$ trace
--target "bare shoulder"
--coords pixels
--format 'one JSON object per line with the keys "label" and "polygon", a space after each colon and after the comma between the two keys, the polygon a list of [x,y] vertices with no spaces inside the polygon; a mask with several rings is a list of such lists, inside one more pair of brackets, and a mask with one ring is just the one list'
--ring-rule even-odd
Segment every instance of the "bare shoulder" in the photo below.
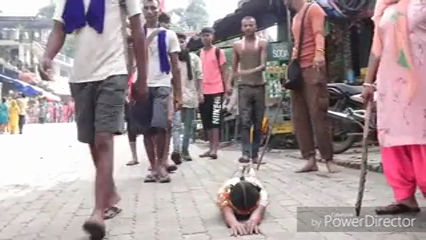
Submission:
{"label": "bare shoulder", "polygon": [[268,45],[268,40],[263,38],[261,38],[259,42],[260,46],[265,47]]}
{"label": "bare shoulder", "polygon": [[234,43],[233,44],[233,49],[237,51],[239,51],[241,48],[242,41],[240,40]]}

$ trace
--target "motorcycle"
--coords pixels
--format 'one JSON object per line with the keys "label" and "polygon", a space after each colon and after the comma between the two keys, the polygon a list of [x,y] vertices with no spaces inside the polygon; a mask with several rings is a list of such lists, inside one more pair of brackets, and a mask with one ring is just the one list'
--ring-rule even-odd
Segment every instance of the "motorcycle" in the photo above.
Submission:
{"label": "motorcycle", "polygon": [[370,140],[377,144],[377,127],[376,123],[377,115],[375,109],[376,95],[374,98],[373,111],[371,114],[370,122],[365,124],[365,115],[364,102],[361,96],[362,86],[353,86],[342,83],[332,83],[327,85],[330,98],[330,108],[328,111],[328,116],[331,120],[333,139],[333,150],[335,154],[339,154],[345,152],[356,143],[362,140],[363,130],[364,125],[369,124]]}

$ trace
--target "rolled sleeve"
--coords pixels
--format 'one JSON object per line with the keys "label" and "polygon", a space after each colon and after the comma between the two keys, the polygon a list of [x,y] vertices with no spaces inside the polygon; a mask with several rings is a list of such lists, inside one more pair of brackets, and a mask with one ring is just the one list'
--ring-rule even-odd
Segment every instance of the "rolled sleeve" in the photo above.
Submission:
{"label": "rolled sleeve", "polygon": [[55,8],[54,13],[52,19],[59,22],[64,23],[63,17],[62,16],[64,11],[66,0],[56,0],[55,3]]}
{"label": "rolled sleeve", "polygon": [[171,31],[167,31],[168,39],[168,52],[171,53],[176,53],[181,51],[180,46],[179,40],[175,32]]}
{"label": "rolled sleeve", "polygon": [[126,1],[126,5],[128,16],[128,17],[132,17],[141,14],[142,9],[142,5],[140,1],[141,0],[124,0]]}
{"label": "rolled sleeve", "polygon": [[193,65],[193,70],[195,79],[200,80],[204,79],[203,78],[203,74],[201,65],[201,61],[199,57],[194,54],[192,54],[194,66]]}
{"label": "rolled sleeve", "polygon": [[260,198],[259,205],[260,205],[265,207],[269,205],[269,197],[267,191],[264,189],[263,188],[260,192]]}

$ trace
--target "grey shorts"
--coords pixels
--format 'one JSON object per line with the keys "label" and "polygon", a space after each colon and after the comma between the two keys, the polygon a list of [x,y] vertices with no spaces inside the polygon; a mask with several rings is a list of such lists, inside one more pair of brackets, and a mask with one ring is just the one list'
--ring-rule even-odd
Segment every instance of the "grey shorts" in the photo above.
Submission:
{"label": "grey shorts", "polygon": [[70,83],[70,90],[75,102],[75,120],[77,124],[78,140],[83,143],[93,144],[95,140],[95,133],[104,132],[113,134],[121,131],[122,125],[124,118],[124,105],[126,92],[128,83],[128,79],[127,75],[117,75],[115,76],[111,76],[102,81],[82,83]]}
{"label": "grey shorts", "polygon": [[170,100],[171,94],[171,87],[149,87],[149,97],[147,101],[143,102],[137,101],[131,105],[130,110],[130,119],[131,131],[140,134],[155,134],[157,129],[168,129],[170,124],[169,123]]}

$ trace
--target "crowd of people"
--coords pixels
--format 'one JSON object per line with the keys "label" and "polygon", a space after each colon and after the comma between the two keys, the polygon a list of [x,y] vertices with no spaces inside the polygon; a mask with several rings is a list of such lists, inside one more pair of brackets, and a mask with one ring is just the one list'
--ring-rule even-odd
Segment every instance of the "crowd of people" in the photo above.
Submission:
{"label": "crowd of people", "polygon": [[[225,221],[235,235],[253,234],[258,232],[268,201],[268,195],[249,163],[259,163],[259,148],[262,122],[265,110],[265,82],[262,74],[266,66],[268,41],[256,36],[256,19],[249,16],[243,18],[241,22],[243,38],[233,45],[232,69],[229,75],[225,71],[225,53],[213,45],[215,34],[214,29],[207,27],[202,29],[200,33],[203,45],[199,56],[186,50],[187,35],[169,30],[169,18],[160,12],[159,0],[147,0],[125,0],[118,5],[115,1],[106,1],[104,5],[89,4],[85,6],[82,0],[57,2],[53,27],[40,68],[42,79],[48,79],[54,57],[60,50],[68,34],[75,33],[77,40],[76,52],[73,78],[69,81],[76,108],[77,137],[80,142],[88,144],[96,171],[95,192],[95,206],[92,214],[82,227],[95,239],[103,239],[106,231],[105,220],[113,217],[122,210],[116,206],[120,200],[113,177],[114,153],[114,134],[121,130],[124,111],[128,127],[128,134],[132,158],[128,166],[139,164],[137,138],[141,134],[149,164],[149,169],[144,181],[148,183],[171,183],[170,172],[175,171],[182,160],[191,161],[189,142],[195,113],[199,110],[210,148],[198,157],[214,160],[219,159],[219,132],[223,102],[229,95],[231,88],[238,88],[237,106],[242,126],[241,170],[221,187],[218,194],[218,202]],[[384,24],[382,34],[375,34],[372,60],[363,95],[368,101],[375,88],[374,81],[378,76],[379,106],[379,132],[383,146],[384,166],[385,174],[395,191],[397,203],[378,210],[379,214],[419,211],[413,194],[417,185],[425,192],[425,179],[422,174],[425,138],[424,131],[418,131],[424,124],[416,114],[424,112],[420,106],[424,95],[419,94],[421,82],[415,81],[416,71],[421,69],[420,55],[410,56],[407,51],[410,41],[419,41],[404,34],[397,42],[394,34],[409,19],[409,29],[421,31],[418,23],[425,21],[426,14],[418,14],[413,11],[406,17],[399,15],[395,16],[402,24]],[[318,171],[316,149],[317,147],[330,173],[336,172],[333,157],[330,126],[327,117],[328,102],[327,81],[325,70],[325,13],[319,5],[302,0],[286,0],[286,4],[295,12],[292,30],[295,41],[291,66],[297,63],[300,70],[301,87],[291,92],[293,121],[302,156],[309,161],[298,173]],[[388,21],[396,9],[406,14],[411,3],[420,13],[425,3],[417,4],[420,0],[384,0],[377,3],[381,10],[376,12],[376,20]],[[401,47],[392,52],[385,49],[395,45]],[[400,95],[400,89],[406,89],[409,95]],[[399,104],[392,104],[392,110],[385,110],[389,102]],[[387,69],[399,69],[397,75]],[[404,54],[403,58],[397,58],[396,53]],[[398,84],[398,88],[390,88],[391,84]],[[386,56],[386,60],[380,61],[382,55]],[[249,136],[253,127],[253,139]],[[398,64],[403,64],[406,68],[400,68]],[[141,13],[146,21],[142,23]],[[169,158],[171,144],[173,148]]]}
{"label": "crowd of people", "polygon": [[61,102],[48,101],[46,98],[40,97],[36,97],[30,98],[21,93],[16,94],[12,94],[8,97],[3,97],[0,106],[0,134],[23,134],[25,124],[32,123],[51,123],[72,122],[73,120],[74,107],[72,102],[65,103]]}

